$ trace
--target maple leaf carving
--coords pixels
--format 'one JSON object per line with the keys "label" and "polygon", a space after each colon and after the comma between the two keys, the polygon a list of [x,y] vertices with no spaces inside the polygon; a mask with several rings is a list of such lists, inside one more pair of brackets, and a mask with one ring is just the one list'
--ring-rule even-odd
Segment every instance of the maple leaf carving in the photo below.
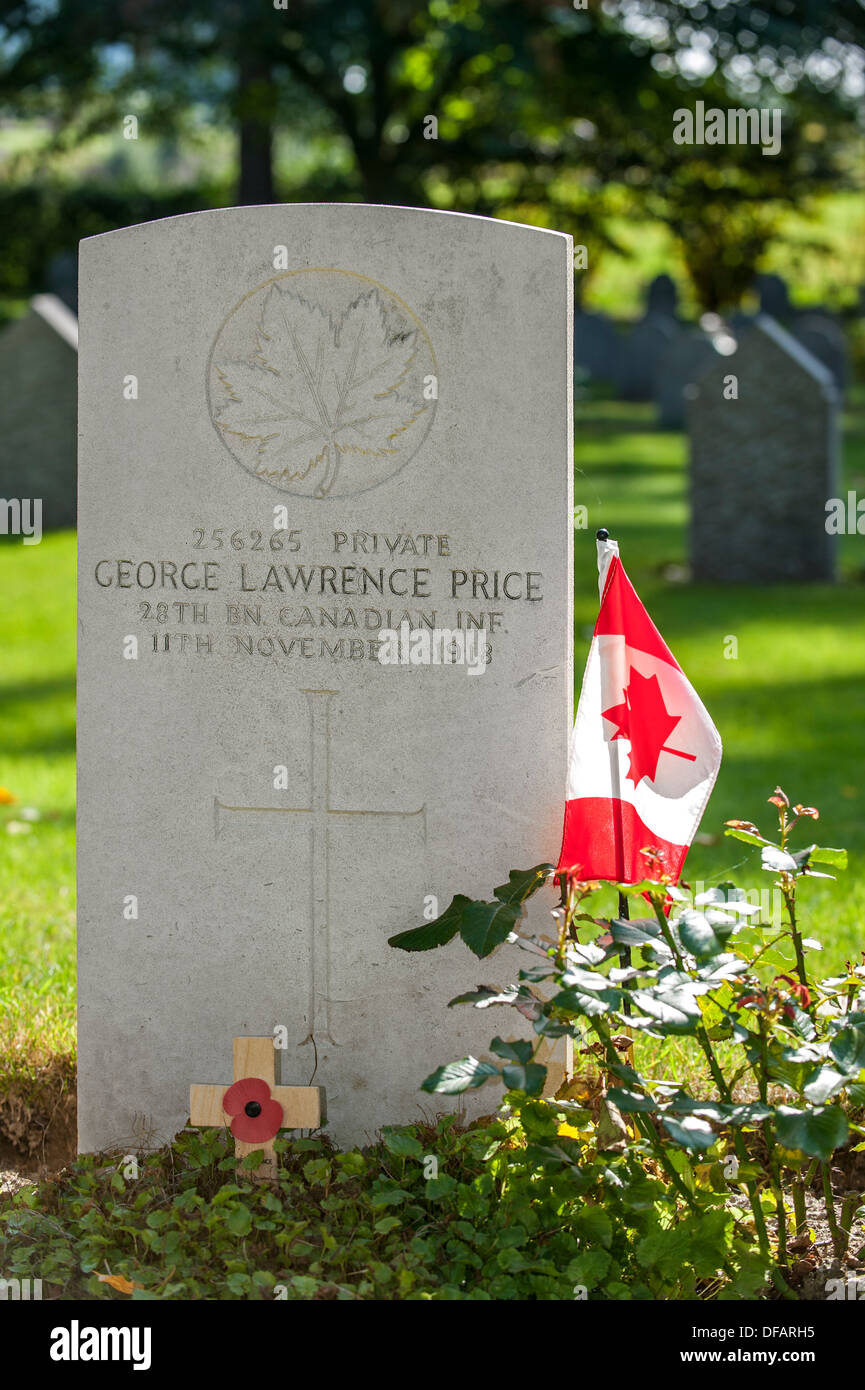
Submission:
{"label": "maple leaf carving", "polygon": [[623,738],[630,742],[629,765],[629,778],[636,787],[644,776],[650,781],[655,781],[660,754],[664,752],[696,762],[696,756],[666,746],[666,740],[680,722],[681,716],[672,714],[666,708],[657,676],[644,677],[632,666],[629,670],[629,682],[624,690],[625,702],[602,712],[603,717],[616,725],[617,729],[610,741]]}
{"label": "maple leaf carving", "polygon": [[293,292],[272,286],[264,299],[256,331],[256,345],[248,358],[217,365],[216,370],[226,396],[214,416],[221,432],[254,444],[261,462],[256,474],[277,483],[298,481],[319,470],[315,496],[325,497],[335,484],[344,455],[366,455],[378,458],[400,452],[402,436],[427,407],[417,387],[407,379],[418,349],[416,329],[395,333],[388,323],[384,302],[377,288],[361,295],[340,315],[335,316]]}

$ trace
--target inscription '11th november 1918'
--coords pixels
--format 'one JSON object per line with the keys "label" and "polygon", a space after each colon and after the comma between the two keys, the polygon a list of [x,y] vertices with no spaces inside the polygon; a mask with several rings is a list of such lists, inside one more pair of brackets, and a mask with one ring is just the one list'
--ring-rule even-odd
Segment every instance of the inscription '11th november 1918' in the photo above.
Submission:
{"label": "inscription '11th november 1918'", "polygon": [[[190,549],[235,552],[210,559],[100,558],[93,569],[94,582],[105,592],[137,591],[136,619],[162,627],[151,636],[153,653],[206,655],[215,653],[358,660],[376,658],[380,643],[376,638],[352,636],[351,629],[372,633],[406,624],[411,628],[485,629],[488,633],[504,632],[503,619],[515,606],[543,601],[543,573],[536,569],[459,565],[449,534],[433,533],[386,535],[373,532],[331,531],[330,550],[336,563],[323,563],[320,554],[305,558],[302,530],[286,528],[269,533],[251,528],[194,528]],[[309,633],[314,629],[341,629],[344,635],[336,641],[329,630],[317,641]],[[196,633],[164,631],[165,624],[196,627]],[[408,556],[428,560],[426,564],[398,563]],[[425,606],[397,608],[399,600]],[[285,629],[306,629],[293,637]],[[241,558],[240,552],[266,552]],[[272,602],[284,595],[290,603]],[[221,601],[207,598],[220,593]]]}

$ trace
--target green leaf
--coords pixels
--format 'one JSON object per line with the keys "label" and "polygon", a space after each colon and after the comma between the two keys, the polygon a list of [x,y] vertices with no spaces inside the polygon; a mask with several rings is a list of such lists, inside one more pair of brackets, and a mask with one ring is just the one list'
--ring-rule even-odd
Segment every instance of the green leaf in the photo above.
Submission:
{"label": "green leaf", "polygon": [[830,864],[845,870],[848,866],[848,854],[846,849],[830,848],[811,846],[809,861]]}
{"label": "green leaf", "polygon": [[370,1200],[372,1207],[376,1209],[389,1206],[399,1205],[411,1199],[412,1194],[404,1189],[394,1186],[378,1188],[371,1195]]}
{"label": "green leaf", "polygon": [[547,1074],[546,1066],[535,1063],[530,1063],[526,1065],[507,1065],[503,1068],[502,1075],[506,1090],[520,1091],[531,1096],[537,1096],[541,1095]]}
{"label": "green leaf", "polygon": [[562,991],[553,998],[551,1002],[556,1008],[566,1012],[591,1017],[599,1016],[618,1006],[622,996],[620,991],[612,989],[603,989],[593,993],[573,987]]}
{"label": "green leaf", "polygon": [[735,838],[749,844],[761,846],[766,843],[762,838],[747,831],[733,828],[727,828],[724,832],[726,836]]}
{"label": "green leaf", "polygon": [[427,1198],[437,1200],[449,1195],[457,1188],[457,1181],[447,1174],[428,1179],[425,1185],[425,1194]]}
{"label": "green leaf", "polygon": [[735,1104],[724,1107],[726,1123],[731,1125],[756,1124],[765,1119],[770,1118],[773,1112],[771,1106],[761,1102],[756,1101],[751,1103]]}
{"label": "green leaf", "polygon": [[470,1004],[479,1009],[497,1005],[524,1006],[527,1010],[531,1007],[533,1015],[540,1011],[540,1004],[526,986],[510,985],[501,990],[480,984],[475,990],[460,995],[449,1001],[448,1008],[460,1004]]}
{"label": "green leaf", "polygon": [[252,1227],[251,1215],[249,1209],[243,1205],[230,1210],[226,1218],[226,1224],[234,1235],[241,1238],[249,1234]]}
{"label": "green leaf", "polygon": [[402,1225],[401,1218],[393,1215],[389,1215],[381,1218],[374,1223],[374,1230],[380,1234],[386,1234]]}
{"label": "green leaf", "polygon": [[491,1077],[499,1075],[497,1068],[488,1062],[480,1061],[471,1056],[446,1065],[438,1069],[425,1079],[421,1086],[422,1090],[429,1093],[458,1094],[466,1090],[478,1087]]}
{"label": "green leaf", "polygon": [[776,1112],[776,1128],[778,1139],[786,1148],[795,1149],[822,1160],[828,1160],[838,1146],[844,1142],[848,1133],[847,1119],[838,1105],[803,1110],[786,1106],[778,1106]]}
{"label": "green leaf", "polygon": [[705,915],[697,911],[687,910],[676,919],[675,924],[681,941],[684,947],[699,959],[718,955],[724,951],[724,938],[718,936]]}
{"label": "green leaf", "polygon": [[463,941],[476,956],[484,958],[503,942],[514,929],[520,915],[520,908],[496,901],[492,903],[475,901],[468,903],[463,912],[460,933]]}
{"label": "green leaf", "polygon": [[661,1118],[664,1125],[673,1140],[688,1150],[703,1151],[709,1148],[715,1140],[716,1136],[708,1122],[696,1116],[684,1116],[680,1121],[664,1113]]}
{"label": "green leaf", "polygon": [[767,846],[763,848],[761,856],[763,868],[770,871],[796,873],[798,867],[797,863],[792,855],[776,846]]}
{"label": "green leaf", "polygon": [[389,1152],[397,1156],[406,1157],[422,1157],[423,1149],[419,1141],[416,1137],[407,1134],[386,1132],[382,1135],[385,1146]]}
{"label": "green leaf", "polygon": [[613,1230],[612,1221],[607,1211],[599,1205],[590,1204],[582,1208],[576,1215],[574,1223],[580,1236],[593,1244],[599,1244],[607,1250],[611,1247],[613,1236]]}
{"label": "green leaf", "polygon": [[461,927],[465,908],[471,901],[467,896],[460,894],[455,896],[447,910],[433,921],[418,927],[401,932],[388,939],[388,944],[399,949],[413,952],[429,950],[448,943],[457,934]]}
{"label": "green leaf", "polygon": [[865,1027],[859,1026],[845,1028],[837,1033],[830,1046],[830,1053],[847,1077],[858,1077],[859,1072],[865,1067]]}
{"label": "green leaf", "polygon": [[627,1089],[618,1087],[613,1087],[608,1090],[608,1097],[621,1111],[628,1113],[652,1111],[656,1109],[656,1103],[651,1096],[643,1095]]}
{"label": "green leaf", "polygon": [[506,1060],[525,1065],[530,1062],[533,1054],[534,1046],[530,1041],[520,1040],[509,1042],[496,1035],[490,1045],[490,1051]]}
{"label": "green leaf", "polygon": [[606,1274],[611,1262],[611,1256],[606,1250],[591,1249],[582,1253],[572,1260],[567,1267],[567,1278],[575,1284],[582,1285],[588,1290],[594,1288]]}
{"label": "green leaf", "polygon": [[811,1072],[803,1088],[804,1096],[814,1104],[821,1105],[833,1095],[843,1089],[845,1081],[845,1076],[830,1065],[820,1065]]}
{"label": "green leaf", "polygon": [[646,917],[632,920],[616,918],[610,920],[610,931],[614,941],[619,945],[636,946],[642,946],[653,943],[661,937],[661,928],[655,919]]}
{"label": "green leaf", "polygon": [[634,991],[632,997],[636,1006],[651,1017],[662,1029],[674,1033],[686,1034],[694,1032],[701,1016],[699,1006],[693,993],[682,987],[666,987],[661,984],[646,990]]}
{"label": "green leaf", "polygon": [[508,883],[495,888],[494,895],[498,900],[509,905],[519,905],[535,893],[555,872],[555,865],[544,863],[524,871],[510,870]]}

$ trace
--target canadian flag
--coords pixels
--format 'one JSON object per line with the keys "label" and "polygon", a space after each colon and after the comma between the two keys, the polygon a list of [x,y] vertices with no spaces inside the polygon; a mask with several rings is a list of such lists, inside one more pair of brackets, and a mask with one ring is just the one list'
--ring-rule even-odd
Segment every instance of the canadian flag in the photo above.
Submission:
{"label": "canadian flag", "polygon": [[572,740],[562,845],[557,868],[578,870],[581,878],[633,883],[658,875],[641,851],[654,848],[662,857],[664,871],[676,882],[716,780],[722,756],[722,743],[709,715],[641,603],[622,566],[617,543],[601,532],[597,543],[601,604],[585,671]]}

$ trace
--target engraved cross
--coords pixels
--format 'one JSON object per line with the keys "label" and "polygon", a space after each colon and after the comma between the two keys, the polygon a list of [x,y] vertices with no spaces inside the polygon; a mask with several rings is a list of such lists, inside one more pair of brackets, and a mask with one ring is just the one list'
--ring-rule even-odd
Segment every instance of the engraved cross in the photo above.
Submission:
{"label": "engraved cross", "polygon": [[330,780],[330,704],[337,691],[322,689],[301,691],[306,696],[310,719],[311,805],[303,807],[247,806],[224,803],[214,796],[215,831],[218,838],[222,828],[221,813],[275,814],[310,818],[311,834],[310,862],[312,917],[310,924],[309,1031],[303,1043],[325,1038],[335,1045],[340,1045],[333,1034],[331,1015],[332,950],[330,902],[330,830],[333,819],[373,817],[408,820],[419,819],[424,841],[426,837],[426,806],[410,812],[398,810],[343,809],[331,805]]}

